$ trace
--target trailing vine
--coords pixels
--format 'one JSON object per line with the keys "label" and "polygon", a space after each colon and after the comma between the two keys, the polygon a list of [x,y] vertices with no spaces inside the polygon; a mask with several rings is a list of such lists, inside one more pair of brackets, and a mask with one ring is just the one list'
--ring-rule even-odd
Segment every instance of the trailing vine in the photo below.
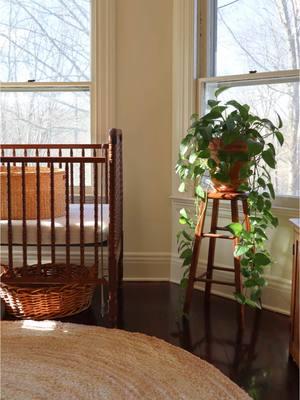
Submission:
{"label": "trailing vine", "polygon": [[[178,252],[182,261],[183,272],[180,287],[185,288],[188,281],[189,268],[192,258],[194,238],[194,232],[199,216],[199,203],[207,201],[207,189],[213,190],[211,180],[207,185],[207,176],[222,182],[230,182],[232,166],[236,163],[241,161],[242,165],[239,175],[241,182],[237,191],[248,193],[248,204],[251,227],[247,227],[244,221],[240,223],[232,223],[226,226],[230,232],[240,239],[234,250],[234,255],[241,259],[241,271],[243,278],[243,293],[235,293],[236,301],[255,307],[261,307],[261,296],[262,290],[267,284],[264,274],[266,268],[272,261],[271,257],[265,246],[268,235],[267,229],[277,227],[279,221],[273,214],[271,210],[275,194],[269,169],[276,169],[276,149],[274,145],[274,139],[282,146],[284,139],[281,129],[283,124],[279,115],[277,125],[268,119],[259,117],[251,113],[249,105],[240,103],[234,100],[223,103],[217,98],[226,88],[222,87],[215,92],[215,99],[208,100],[209,112],[200,118],[198,114],[191,115],[191,124],[180,145],[178,161],[176,165],[176,171],[180,179],[179,191],[184,192],[192,188],[195,200],[195,210],[191,211],[184,209],[180,209],[179,223],[185,227],[177,233]],[[223,147],[240,141],[246,145],[246,151],[230,153],[221,149],[218,153],[219,163],[213,157],[210,145],[214,139],[219,139]]]}

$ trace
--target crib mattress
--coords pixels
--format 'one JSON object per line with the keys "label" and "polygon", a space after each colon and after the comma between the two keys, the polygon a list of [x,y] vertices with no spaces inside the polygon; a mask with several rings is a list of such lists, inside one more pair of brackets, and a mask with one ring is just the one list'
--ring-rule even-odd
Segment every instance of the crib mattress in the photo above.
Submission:
{"label": "crib mattress", "polygon": [[[94,204],[84,204],[84,244],[92,244],[95,242],[94,238],[95,232]],[[78,245],[80,242],[80,204],[70,204],[70,216],[69,220],[70,228],[70,245]],[[107,203],[102,205],[98,205],[98,241],[102,242],[106,241],[108,237],[109,219],[109,206]],[[66,216],[55,218],[55,245],[64,245],[66,242]],[[20,245],[23,243],[23,220],[12,220],[12,237],[13,244]],[[51,219],[41,219],[41,241],[43,245],[47,245],[51,244]],[[37,220],[26,220],[27,230],[27,244],[37,245]],[[0,220],[1,244],[8,244],[8,220]]]}

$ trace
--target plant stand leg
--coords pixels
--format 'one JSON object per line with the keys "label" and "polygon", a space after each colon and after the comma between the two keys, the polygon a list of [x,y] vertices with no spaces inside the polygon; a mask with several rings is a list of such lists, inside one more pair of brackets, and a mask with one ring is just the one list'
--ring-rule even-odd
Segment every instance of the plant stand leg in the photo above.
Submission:
{"label": "plant stand leg", "polygon": [[[216,238],[214,237],[209,239],[209,249],[208,256],[207,269],[206,278],[207,280],[205,284],[205,302],[209,301],[211,290],[211,285],[212,285],[211,281],[213,277],[213,269],[215,253],[216,242]],[[219,204],[219,200],[217,199],[213,199],[213,204],[211,222],[211,226],[210,233],[211,233],[215,234],[216,232],[218,218]]]}
{"label": "plant stand leg", "polygon": [[[236,293],[242,293],[241,269],[240,266],[240,257],[234,257],[234,267],[235,281],[235,285]],[[231,208],[232,222],[239,222],[238,208],[238,204],[236,199],[232,199],[234,200],[231,200]],[[239,317],[241,327],[244,327],[245,318],[244,316],[245,312],[245,308],[244,305],[240,304],[238,306],[238,319]],[[234,248],[239,242],[239,240],[236,236],[233,242]]]}
{"label": "plant stand leg", "polygon": [[190,268],[187,288],[185,298],[183,310],[184,314],[188,314],[190,310],[191,301],[192,299],[192,295],[196,274],[201,243],[203,230],[204,226],[207,202],[201,202],[199,213],[199,217],[197,225],[195,231],[195,236],[193,250],[192,259]]}

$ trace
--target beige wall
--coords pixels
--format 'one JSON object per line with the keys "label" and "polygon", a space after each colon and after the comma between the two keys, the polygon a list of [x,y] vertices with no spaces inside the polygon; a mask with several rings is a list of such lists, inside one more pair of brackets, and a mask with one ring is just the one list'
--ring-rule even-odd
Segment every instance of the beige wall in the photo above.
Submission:
{"label": "beige wall", "polygon": [[116,86],[117,90],[117,126],[123,130],[124,138],[124,213],[125,235],[125,252],[169,252],[171,240],[171,215],[169,198],[171,191],[171,87],[172,80],[171,71],[172,56],[171,51],[172,41],[172,0],[117,0],[117,14],[116,18],[117,44],[116,52],[117,72]]}

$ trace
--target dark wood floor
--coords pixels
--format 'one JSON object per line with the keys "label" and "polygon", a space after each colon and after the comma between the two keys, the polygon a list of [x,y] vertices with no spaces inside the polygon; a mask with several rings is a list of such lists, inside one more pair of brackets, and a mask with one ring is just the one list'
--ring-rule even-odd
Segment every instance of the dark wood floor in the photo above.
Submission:
{"label": "dark wood floor", "polygon": [[[289,319],[285,316],[264,310],[260,312],[247,308],[246,313],[246,326],[243,333],[240,329],[237,321],[236,302],[215,296],[211,296],[210,307],[204,307],[203,293],[195,290],[189,322],[182,323],[177,317],[179,289],[177,285],[169,283],[141,283],[125,282],[123,292],[123,312],[121,324],[124,330],[141,332],[158,337],[183,348],[208,361],[217,367],[251,395],[253,399],[262,400],[298,400],[299,370],[288,355],[289,328]],[[63,319],[63,321],[96,325],[105,325],[100,315],[99,297],[97,293],[91,309],[72,317]]]}

